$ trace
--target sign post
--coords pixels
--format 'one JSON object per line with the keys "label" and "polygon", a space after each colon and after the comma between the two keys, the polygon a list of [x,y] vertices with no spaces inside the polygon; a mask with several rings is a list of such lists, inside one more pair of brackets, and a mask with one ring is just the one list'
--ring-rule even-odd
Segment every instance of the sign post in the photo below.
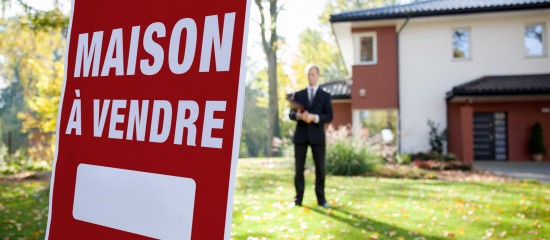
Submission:
{"label": "sign post", "polygon": [[250,0],[218,1],[182,1],[170,0],[142,1],[74,0],[69,31],[64,80],[57,126],[57,143],[50,192],[50,208],[46,239],[229,239],[232,211],[233,192],[239,148],[244,98],[244,85],[246,50]]}

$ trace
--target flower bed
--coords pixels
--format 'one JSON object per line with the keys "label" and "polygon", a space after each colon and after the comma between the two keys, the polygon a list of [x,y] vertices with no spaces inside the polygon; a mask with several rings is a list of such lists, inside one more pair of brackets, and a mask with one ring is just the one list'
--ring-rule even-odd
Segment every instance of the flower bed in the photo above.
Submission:
{"label": "flower bed", "polygon": [[420,168],[431,170],[458,170],[467,171],[471,170],[472,166],[471,164],[458,161],[452,161],[446,162],[435,160],[416,160],[412,162],[416,166]]}

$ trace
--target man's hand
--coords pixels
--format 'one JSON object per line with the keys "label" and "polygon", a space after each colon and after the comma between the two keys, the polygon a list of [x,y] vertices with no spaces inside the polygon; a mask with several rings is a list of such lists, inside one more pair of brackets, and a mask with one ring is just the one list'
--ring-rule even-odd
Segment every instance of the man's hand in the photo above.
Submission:
{"label": "man's hand", "polygon": [[296,120],[302,120],[302,119],[304,115],[304,113],[307,113],[307,111],[296,111],[296,115],[294,116],[296,116]]}
{"label": "man's hand", "polygon": [[309,113],[308,111],[304,111],[302,112],[298,111],[297,113],[296,111],[296,118],[297,120],[301,120],[307,123],[308,124],[315,121],[317,117],[316,114]]}
{"label": "man's hand", "polygon": [[309,112],[304,110],[305,111],[298,111],[296,114],[296,118],[297,120],[301,120],[309,124],[312,121],[308,120],[310,119],[310,115]]}
{"label": "man's hand", "polygon": [[307,122],[309,123],[316,122],[317,118],[317,114],[309,113],[308,116],[308,120]]}

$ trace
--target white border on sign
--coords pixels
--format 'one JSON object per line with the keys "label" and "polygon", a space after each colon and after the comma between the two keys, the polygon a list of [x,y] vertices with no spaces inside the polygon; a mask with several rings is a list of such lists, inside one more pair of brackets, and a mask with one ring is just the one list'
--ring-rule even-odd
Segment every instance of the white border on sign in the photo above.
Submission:
{"label": "white border on sign", "polygon": [[54,188],[56,165],[58,157],[58,152],[61,117],[64,96],[65,94],[65,89],[67,80],[68,60],[68,54],[69,50],[73,19],[74,15],[75,4],[75,0],[71,0],[71,11],[70,20],[68,28],[66,44],[66,49],[64,54],[65,58],[64,63],[65,61],[64,70],[64,78],[61,93],[61,97],[58,108],[57,124],[56,129],[56,144],[55,148],[54,159],[52,167],[51,180],[50,186],[49,201],[49,212],[48,217],[47,228],[45,238],[45,240],[48,240],[52,214],[53,190]]}
{"label": "white border on sign", "polygon": [[229,181],[225,228],[224,239],[226,240],[230,239],[231,226],[232,222],[232,216],[233,202],[236,174],[236,170],[238,161],[240,146],[240,140],[242,125],[244,104],[245,92],[246,64],[246,57],[249,25],[250,7],[251,1],[247,0],[244,26],[240,70],[237,103],[235,122],[235,129],[234,133],[232,154],[231,163],[230,181]]}

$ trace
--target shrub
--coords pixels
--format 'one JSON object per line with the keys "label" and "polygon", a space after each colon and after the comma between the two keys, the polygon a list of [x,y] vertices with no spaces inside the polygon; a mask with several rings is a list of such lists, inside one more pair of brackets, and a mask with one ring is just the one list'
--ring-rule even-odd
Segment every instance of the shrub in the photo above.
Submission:
{"label": "shrub", "polygon": [[401,154],[396,154],[396,162],[399,164],[409,164],[411,161],[411,155],[407,154],[405,154],[399,153]]}
{"label": "shrub", "polygon": [[428,125],[430,129],[429,134],[429,142],[431,149],[431,151],[440,155],[444,152],[444,146],[447,140],[447,130],[445,129],[441,131],[439,131],[439,124],[438,124],[431,120],[428,120]]}
{"label": "shrub", "polygon": [[9,175],[17,173],[24,171],[39,171],[37,172],[46,171],[51,171],[51,165],[49,162],[42,160],[34,160],[29,157],[27,151],[24,149],[19,149],[14,153],[10,155],[7,150],[6,146],[0,146],[0,175]]}
{"label": "shrub", "polygon": [[533,125],[532,130],[532,135],[529,141],[529,149],[530,153],[535,154],[546,154],[546,148],[544,144],[543,137],[543,131],[540,122],[537,122]]}
{"label": "shrub", "polygon": [[442,155],[442,160],[446,162],[454,161],[457,160],[456,157],[457,156],[452,153],[448,153],[450,154],[446,154]]}
{"label": "shrub", "polygon": [[348,176],[362,175],[366,173],[375,171],[377,166],[381,163],[381,158],[371,152],[368,146],[362,141],[354,141],[351,137],[349,129],[345,127],[343,127],[337,130],[328,129],[327,134],[326,162],[325,160],[327,174],[333,175]]}

